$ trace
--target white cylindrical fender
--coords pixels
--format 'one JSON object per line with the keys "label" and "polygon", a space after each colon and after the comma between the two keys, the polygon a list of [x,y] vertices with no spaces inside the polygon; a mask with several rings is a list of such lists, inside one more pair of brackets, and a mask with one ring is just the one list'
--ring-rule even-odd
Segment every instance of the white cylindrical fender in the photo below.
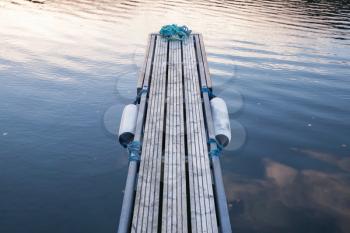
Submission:
{"label": "white cylindrical fender", "polygon": [[134,104],[130,104],[125,106],[123,111],[121,120],[119,128],[119,143],[125,147],[131,142],[134,140],[136,124],[138,112],[138,107]]}
{"label": "white cylindrical fender", "polygon": [[214,127],[216,140],[224,147],[228,145],[231,139],[231,132],[229,116],[228,111],[226,104],[224,100],[218,97],[215,97],[210,100]]}

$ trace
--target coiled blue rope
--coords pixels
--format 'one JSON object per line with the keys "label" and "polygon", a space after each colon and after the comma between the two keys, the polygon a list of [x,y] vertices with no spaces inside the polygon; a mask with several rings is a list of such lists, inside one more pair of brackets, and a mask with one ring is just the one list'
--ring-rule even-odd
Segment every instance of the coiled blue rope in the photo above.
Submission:
{"label": "coiled blue rope", "polygon": [[159,33],[162,37],[166,38],[169,40],[179,40],[181,41],[187,39],[191,33],[191,30],[186,26],[179,26],[175,24],[170,24],[172,25],[166,25],[162,27]]}
{"label": "coiled blue rope", "polygon": [[140,156],[141,146],[140,142],[136,141],[134,141],[130,143],[127,146],[127,147],[129,154],[129,161],[140,161]]}

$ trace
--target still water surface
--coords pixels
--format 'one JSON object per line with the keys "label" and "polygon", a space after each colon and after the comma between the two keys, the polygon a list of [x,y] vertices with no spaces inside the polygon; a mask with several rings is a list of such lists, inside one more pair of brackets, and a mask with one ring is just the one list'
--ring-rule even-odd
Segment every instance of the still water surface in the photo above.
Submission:
{"label": "still water surface", "polygon": [[142,62],[148,33],[157,31],[162,25],[172,23],[185,24],[197,32],[203,33],[208,54],[209,64],[216,94],[227,100],[233,129],[233,142],[225,151],[222,157],[224,179],[229,205],[231,221],[235,232],[263,233],[272,232],[350,232],[350,25],[350,1],[159,1],[143,0],[139,1],[49,0],[44,1],[2,0],[0,4],[0,186],[0,233],[71,232],[115,232],[120,211],[128,163],[126,151],[115,142],[115,134],[123,105],[133,100],[138,71]]}

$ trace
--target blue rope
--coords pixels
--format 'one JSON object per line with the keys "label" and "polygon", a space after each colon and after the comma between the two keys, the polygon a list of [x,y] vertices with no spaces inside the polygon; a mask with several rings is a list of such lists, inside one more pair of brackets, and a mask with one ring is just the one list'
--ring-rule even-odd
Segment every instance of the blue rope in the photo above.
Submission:
{"label": "blue rope", "polygon": [[221,155],[223,148],[221,144],[217,142],[217,140],[213,138],[209,138],[208,143],[209,144],[214,143],[216,144],[216,148],[215,149],[211,148],[211,150],[209,152],[209,156],[212,157],[216,156],[219,157]]}
{"label": "blue rope", "polygon": [[179,40],[181,41],[187,39],[191,33],[191,30],[186,26],[179,26],[175,24],[170,24],[172,25],[166,25],[162,27],[159,33],[162,37],[166,38],[169,40]]}
{"label": "blue rope", "polygon": [[129,154],[129,161],[140,161],[140,156],[141,146],[140,142],[136,141],[134,141],[130,143],[127,146],[127,147]]}
{"label": "blue rope", "polygon": [[202,87],[201,90],[202,93],[208,93],[209,98],[211,99],[215,97],[216,97],[211,90],[211,89],[205,86],[206,87]]}
{"label": "blue rope", "polygon": [[148,87],[146,86],[145,85],[142,89],[137,95],[134,102],[135,105],[140,102],[141,97],[143,93],[147,93],[148,91]]}

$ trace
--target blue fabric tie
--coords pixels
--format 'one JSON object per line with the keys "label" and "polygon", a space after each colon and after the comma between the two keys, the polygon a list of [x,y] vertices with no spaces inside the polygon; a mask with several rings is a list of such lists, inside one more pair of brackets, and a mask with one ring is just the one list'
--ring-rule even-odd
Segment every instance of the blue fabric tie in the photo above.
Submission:
{"label": "blue fabric tie", "polygon": [[216,148],[215,149],[211,148],[211,150],[209,152],[209,156],[212,157],[217,156],[217,157],[221,155],[223,147],[218,143],[216,139],[212,138],[209,138],[208,143],[209,144],[214,143],[216,144]]}
{"label": "blue fabric tie", "polygon": [[209,90],[209,88],[205,86],[206,87],[202,87],[201,90],[202,93],[208,93],[209,99],[211,99],[215,97],[216,97],[211,90],[210,88]]}
{"label": "blue fabric tie", "polygon": [[141,90],[137,95],[134,102],[135,105],[140,102],[141,97],[143,93],[147,93],[148,91],[148,86],[144,86]]}
{"label": "blue fabric tie", "polygon": [[140,156],[141,146],[140,142],[136,141],[134,141],[130,143],[127,146],[127,147],[129,154],[129,161],[140,161]]}

